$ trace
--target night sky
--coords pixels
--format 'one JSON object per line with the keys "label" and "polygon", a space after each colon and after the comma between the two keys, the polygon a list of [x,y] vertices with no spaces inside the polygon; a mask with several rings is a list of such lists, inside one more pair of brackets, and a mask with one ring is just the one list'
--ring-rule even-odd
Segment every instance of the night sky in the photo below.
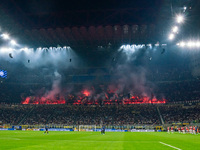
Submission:
{"label": "night sky", "polygon": [[8,8],[9,7],[10,7],[10,11],[15,11],[15,9],[21,9],[23,12],[28,13],[32,13],[51,12],[60,12],[60,11],[64,12],[68,10],[84,10],[103,9],[112,9],[117,8],[115,9],[122,8],[152,8],[154,7],[159,9],[159,7],[163,2],[165,0],[153,0],[149,1],[145,0],[122,0],[124,1],[106,0],[97,1],[89,0],[75,0],[71,1],[61,0],[42,0],[44,1],[38,0],[6,0],[8,1],[1,3]]}
{"label": "night sky", "polygon": [[[19,24],[24,28],[61,27],[73,25],[98,25],[107,24],[144,23],[151,23],[156,22],[157,18],[161,15],[161,10],[165,5],[165,0],[133,0],[113,1],[115,0],[98,1],[86,0],[88,1],[80,0],[67,1],[61,0],[26,0],[7,0],[1,2],[0,7],[2,9],[6,19],[9,17]],[[121,11],[121,15],[118,14],[116,17],[118,19],[107,21],[102,21],[106,18],[116,15],[116,11]],[[119,16],[125,17],[127,16],[126,20],[122,22]],[[47,19],[48,24],[40,24]],[[126,12],[126,9],[131,9],[134,10],[130,12]],[[52,22],[57,22],[53,24]],[[85,23],[87,20],[87,24]]]}
{"label": "night sky", "polygon": [[[138,24],[147,23],[157,23],[166,21],[170,17],[172,16],[171,7],[172,6],[174,10],[172,11],[176,12],[181,11],[176,8],[180,8],[184,6],[192,7],[192,11],[196,8],[198,9],[199,4],[199,0],[117,0],[119,1],[111,0],[103,0],[99,1],[85,0],[71,0],[73,1],[65,0],[2,0],[0,3],[0,7],[4,13],[0,12],[2,17],[13,19],[17,23],[24,27],[24,28],[61,27],[72,25],[85,25],[85,20],[81,20],[80,18],[89,17],[88,25],[99,25],[104,23],[103,21],[98,22],[93,20],[95,19],[93,18],[100,19],[109,17],[113,15],[113,10],[122,10],[122,17],[130,15],[132,16],[132,18],[128,17],[129,18],[123,22],[117,21],[104,22],[108,24],[133,23],[140,23]],[[126,12],[130,14],[124,14],[124,9],[133,9],[133,12]],[[46,20],[50,23],[45,25],[39,23]],[[197,11],[195,10],[193,15],[197,16],[199,10]],[[53,21],[57,22],[52,25],[52,24]],[[72,18],[66,17],[68,16],[72,16]],[[78,17],[79,21],[81,22],[76,21]],[[135,19],[140,17],[142,19]],[[119,16],[116,17],[120,20]],[[56,20],[58,17],[59,21]],[[4,18],[0,20],[5,20]]]}

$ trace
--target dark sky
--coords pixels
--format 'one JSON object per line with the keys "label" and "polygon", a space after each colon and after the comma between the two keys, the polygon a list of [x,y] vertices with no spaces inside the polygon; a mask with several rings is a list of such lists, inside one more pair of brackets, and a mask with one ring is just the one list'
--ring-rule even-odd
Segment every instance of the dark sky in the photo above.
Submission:
{"label": "dark sky", "polygon": [[[155,15],[156,16],[160,16],[164,14],[167,16],[170,11],[171,4],[171,2],[174,8],[181,7],[183,7],[185,3],[187,5],[193,2],[195,7],[196,5],[199,0],[1,0],[0,3],[0,9],[2,9],[6,15],[8,15],[17,20],[18,23],[23,22],[22,18],[23,19],[27,22],[26,18],[34,20],[39,18],[33,18],[35,17],[39,17],[43,19],[42,17],[45,15],[55,15],[53,16],[54,18],[56,14],[64,20],[66,15],[72,15],[70,14],[65,14],[69,12],[69,11],[74,12],[75,17],[79,17],[81,15],[75,12],[82,10],[87,11],[96,10],[94,11],[103,10],[105,10],[105,14],[107,9],[112,9],[116,9],[114,10],[128,8],[135,9],[135,12],[131,12],[132,17],[133,16],[142,17],[148,16],[148,18],[155,18],[156,21]],[[142,12],[137,13],[136,10],[141,10]],[[33,22],[39,22],[42,20],[37,20]],[[102,11],[102,17],[104,13],[103,11]],[[112,15],[112,12],[110,12],[110,15]],[[104,17],[109,15],[107,15],[107,13]],[[96,17],[101,17],[97,15]]]}
{"label": "dark sky", "polygon": [[[145,23],[149,21],[152,23],[152,21],[156,20],[156,16],[160,13],[160,11],[164,5],[165,0],[116,0],[100,0],[96,1],[92,0],[33,0],[4,0],[0,2],[0,6],[6,15],[7,15],[13,19],[27,29],[29,27],[33,28],[61,27],[72,25],[84,25],[87,20],[87,25],[112,24],[141,23]],[[123,11],[119,12],[114,12],[115,10],[119,11],[122,9],[128,9],[126,8],[134,10],[127,12]],[[104,21],[104,19],[110,17],[112,18],[108,22]],[[45,22],[49,22],[49,24],[41,24],[41,22]],[[120,21],[120,16],[126,20]],[[58,24],[52,24],[52,22],[58,22]],[[94,20],[99,18],[99,22]],[[113,20],[112,16],[116,17]]]}
{"label": "dark sky", "polygon": [[163,0],[116,0],[100,0],[98,1],[90,0],[44,0],[8,0],[2,4],[6,5],[4,6],[10,7],[11,11],[13,11],[13,7],[15,9],[21,9],[23,12],[28,13],[50,12],[56,11],[55,12],[61,11],[74,10],[86,10],[101,9],[105,9],[124,8],[158,8],[162,2]]}

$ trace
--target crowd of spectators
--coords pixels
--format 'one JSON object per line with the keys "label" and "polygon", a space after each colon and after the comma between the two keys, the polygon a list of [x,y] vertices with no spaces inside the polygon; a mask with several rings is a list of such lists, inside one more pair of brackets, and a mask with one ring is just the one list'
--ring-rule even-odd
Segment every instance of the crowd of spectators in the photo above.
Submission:
{"label": "crowd of spectators", "polygon": [[165,123],[167,124],[178,123],[183,123],[181,122],[188,123],[192,123],[199,122],[200,120],[200,107],[199,105],[195,106],[190,106],[174,105],[169,105],[167,106],[160,106],[159,108]]}
{"label": "crowd of spectators", "polygon": [[32,107],[33,106],[27,105],[28,106],[20,105],[0,105],[0,122],[1,120],[3,124],[16,124],[20,123],[21,120],[26,117],[26,116],[30,111]]}
{"label": "crowd of spectators", "polygon": [[35,107],[35,109],[30,115],[24,122],[24,124],[41,124],[39,123],[46,124],[44,123],[53,124],[57,124],[78,125],[98,125],[102,123],[109,125],[140,124],[160,124],[159,120],[159,116],[157,114],[156,107],[152,106],[145,105],[143,106],[102,106],[104,107],[96,106],[76,106],[56,105],[48,105],[44,106],[39,106]]}
{"label": "crowd of spectators", "polygon": [[196,87],[200,87],[200,81],[184,81],[180,82],[174,81],[176,82],[169,82],[159,83],[157,86],[157,91],[156,89],[155,93],[162,93],[168,101],[169,102],[185,101],[196,100],[200,100],[200,90]]}
{"label": "crowd of spectators", "polygon": [[9,106],[11,105],[6,106],[2,106],[0,120],[5,124],[16,124],[14,125],[21,124],[27,125],[48,124],[55,124],[78,125],[98,125],[102,124],[111,125],[127,125],[142,124],[140,125],[149,124],[149,125],[156,124],[160,124],[159,116],[157,113],[156,107],[153,105],[143,105],[121,106],[92,106],[66,105],[17,105]]}
{"label": "crowd of spectators", "polygon": [[166,69],[168,68],[160,68],[156,70],[157,69],[152,69],[150,73],[147,76],[148,80],[153,81],[182,81],[187,79],[188,80],[194,79],[194,77],[192,75],[190,70],[188,69],[183,70],[175,68],[173,68],[169,67],[171,68]]}
{"label": "crowd of spectators", "polygon": [[7,124],[18,125],[18,124],[25,125],[43,125],[48,124],[61,125],[98,125],[102,124],[109,125],[161,125],[161,119],[157,108],[159,108],[161,116],[166,124],[185,122],[187,123],[196,122],[200,120],[200,106],[198,105],[193,106],[171,105],[148,105],[145,104],[141,105],[112,105],[102,106],[92,105],[88,106],[80,105],[0,105],[0,120],[3,124]]}

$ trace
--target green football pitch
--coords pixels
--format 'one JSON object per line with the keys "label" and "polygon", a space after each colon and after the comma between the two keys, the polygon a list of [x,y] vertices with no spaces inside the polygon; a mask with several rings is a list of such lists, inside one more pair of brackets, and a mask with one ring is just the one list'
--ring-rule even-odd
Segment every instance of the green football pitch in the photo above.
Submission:
{"label": "green football pitch", "polygon": [[104,135],[101,135],[100,132],[64,132],[58,131],[50,132],[49,134],[45,134],[41,131],[0,131],[0,149],[5,150],[9,149],[10,150],[61,150],[85,150],[83,149],[92,150],[121,150],[125,149],[130,150],[144,150],[142,149],[149,150],[168,150],[172,149],[183,150],[200,150],[200,135],[181,134],[177,133],[172,134],[164,133],[151,133],[117,132],[108,132]]}

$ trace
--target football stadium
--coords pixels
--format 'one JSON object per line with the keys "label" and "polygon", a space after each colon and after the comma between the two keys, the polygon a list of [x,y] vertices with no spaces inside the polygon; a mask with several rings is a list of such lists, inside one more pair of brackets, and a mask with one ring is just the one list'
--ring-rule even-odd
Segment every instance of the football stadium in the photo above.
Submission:
{"label": "football stadium", "polygon": [[74,150],[174,150],[200,150],[200,144],[200,22],[200,0],[131,0],[115,1],[109,0],[105,1],[79,0],[70,1],[58,0],[1,0],[0,5],[0,150],[63,150],[67,149]]}

